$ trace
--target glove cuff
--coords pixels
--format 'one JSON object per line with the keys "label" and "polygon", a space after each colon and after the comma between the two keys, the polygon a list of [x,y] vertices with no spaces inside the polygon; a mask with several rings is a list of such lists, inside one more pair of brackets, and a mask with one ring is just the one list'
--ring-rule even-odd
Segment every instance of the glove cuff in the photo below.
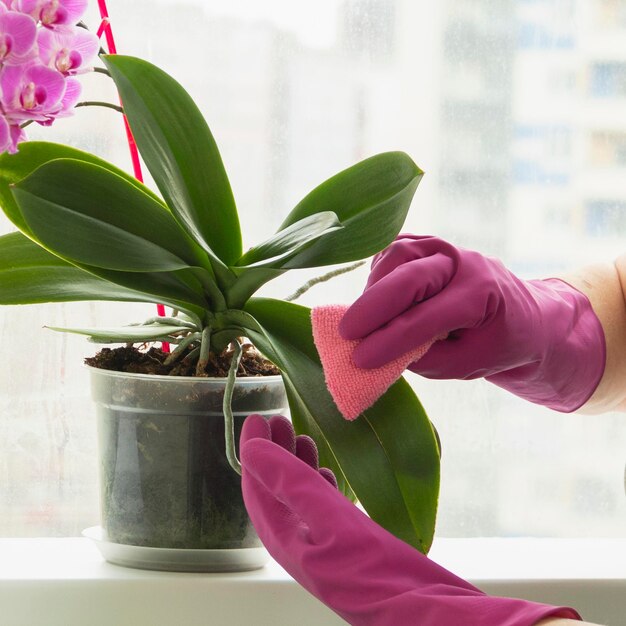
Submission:
{"label": "glove cuff", "polygon": [[579,613],[572,608],[546,605],[521,599],[480,594],[470,594],[452,586],[449,590],[441,585],[436,588],[419,587],[388,599],[376,605],[369,605],[362,616],[355,612],[339,614],[354,626],[393,626],[418,623],[422,626],[457,626],[461,624],[465,626],[533,626],[546,618],[558,618],[576,620],[582,619]]}
{"label": "glove cuff", "polygon": [[526,400],[566,413],[575,411],[585,404],[597,388],[604,372],[606,360],[606,343],[603,328],[586,295],[560,279],[551,278],[527,282],[535,289],[542,311],[540,333],[544,350],[537,361],[487,377],[489,381]]}

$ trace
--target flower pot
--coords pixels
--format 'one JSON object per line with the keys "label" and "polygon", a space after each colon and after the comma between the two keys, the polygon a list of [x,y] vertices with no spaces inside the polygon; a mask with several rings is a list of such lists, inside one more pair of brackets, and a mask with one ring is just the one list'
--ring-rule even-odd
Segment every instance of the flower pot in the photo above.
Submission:
{"label": "flower pot", "polygon": [[[268,558],[246,512],[241,493],[241,480],[228,463],[225,455],[223,403],[225,378],[200,378],[131,374],[89,367],[93,399],[96,403],[100,461],[100,491],[102,526],[101,546],[106,559],[123,565],[177,571],[242,571],[263,566]],[[287,403],[281,376],[237,378],[232,401],[237,445],[244,418],[253,412],[269,416],[286,411]]]}

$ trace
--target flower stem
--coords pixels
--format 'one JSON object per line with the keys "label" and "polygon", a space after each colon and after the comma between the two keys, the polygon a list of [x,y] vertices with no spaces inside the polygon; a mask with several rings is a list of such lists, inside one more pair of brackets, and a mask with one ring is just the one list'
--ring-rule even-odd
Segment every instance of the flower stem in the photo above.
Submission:
{"label": "flower stem", "polygon": [[227,460],[235,472],[240,475],[242,472],[240,463],[236,455],[234,428],[234,418],[231,403],[236,379],[236,375],[242,355],[242,350],[238,340],[233,340],[234,350],[229,370],[225,388],[223,403],[223,409],[225,424],[225,447]]}
{"label": "flower stem", "polygon": [[111,77],[111,75],[109,71],[105,68],[94,67],[93,70],[96,73],[100,73],[105,75],[109,77]]}
{"label": "flower stem", "polygon": [[293,293],[284,299],[286,301],[294,301],[315,285],[329,280],[339,275],[352,271],[365,264],[365,261],[360,261],[346,267],[340,268],[314,278],[308,281]]}
{"label": "flower stem", "polygon": [[86,101],[75,104],[75,108],[89,106],[98,106],[112,109],[118,112],[123,114],[124,112],[122,107],[111,103],[100,101]]}

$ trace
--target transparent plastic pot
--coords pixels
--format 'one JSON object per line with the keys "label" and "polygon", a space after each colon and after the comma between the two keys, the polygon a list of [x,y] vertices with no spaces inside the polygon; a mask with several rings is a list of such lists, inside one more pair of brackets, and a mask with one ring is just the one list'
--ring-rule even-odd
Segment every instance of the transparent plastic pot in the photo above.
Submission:
{"label": "transparent plastic pot", "polygon": [[[100,463],[100,495],[102,527],[97,541],[107,560],[129,566],[180,571],[239,571],[261,567],[269,559],[246,513],[241,492],[241,479],[229,465],[225,456],[223,402],[225,378],[200,378],[131,374],[89,367],[92,395],[96,405]],[[237,378],[232,400],[237,448],[242,425],[248,414],[257,413],[267,416],[284,413],[288,404],[281,376]]]}

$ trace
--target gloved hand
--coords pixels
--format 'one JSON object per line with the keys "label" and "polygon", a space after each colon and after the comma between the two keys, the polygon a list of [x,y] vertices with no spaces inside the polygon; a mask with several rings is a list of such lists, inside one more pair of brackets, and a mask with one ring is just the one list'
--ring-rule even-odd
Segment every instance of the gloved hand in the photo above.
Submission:
{"label": "gloved hand", "polygon": [[261,415],[251,415],[245,421],[240,440],[243,497],[254,527],[269,552],[302,586],[354,626],[529,626],[549,616],[581,619],[574,609],[552,607],[517,599],[487,596],[475,587],[441,567],[419,552],[381,528],[338,491],[331,472],[326,469],[318,470],[316,446],[306,435],[296,437],[288,419],[276,415],[267,422]]}
{"label": "gloved hand", "polygon": [[521,280],[504,267],[500,261],[453,245],[436,237],[403,235],[375,257],[364,293],[347,311],[338,329],[344,339],[361,340],[351,357],[357,366],[368,369],[378,367],[434,337],[448,334],[447,339],[435,343],[426,355],[408,368],[428,378],[439,379],[472,379],[482,377],[525,399],[564,412],[574,411],[585,403],[595,390],[604,372],[606,351],[603,329],[586,296],[560,279]]}

